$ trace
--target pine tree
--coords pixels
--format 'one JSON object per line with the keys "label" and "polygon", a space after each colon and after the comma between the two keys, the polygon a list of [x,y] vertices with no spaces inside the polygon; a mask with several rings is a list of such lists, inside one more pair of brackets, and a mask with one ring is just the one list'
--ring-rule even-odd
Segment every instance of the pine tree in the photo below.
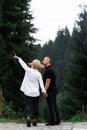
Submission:
{"label": "pine tree", "polygon": [[54,60],[55,67],[57,78],[57,85],[59,89],[62,87],[64,78],[64,74],[66,70],[66,64],[67,66],[66,59],[66,54],[70,38],[70,34],[68,28],[66,27],[67,28],[58,31],[57,36],[54,42],[55,47],[54,50],[55,50],[54,53],[54,58],[55,62]]}
{"label": "pine tree", "polygon": [[25,62],[31,61],[36,55],[37,51],[37,48],[33,43],[35,40],[32,34],[36,32],[37,29],[34,27],[33,20],[33,16],[31,11],[30,10],[30,4],[31,0],[5,0],[0,4],[2,11],[2,13],[0,13],[2,18],[2,24],[0,27],[1,36],[3,40],[2,45],[0,42],[1,50],[0,54],[1,56],[1,51],[3,56],[0,58],[2,64],[0,64],[1,66],[0,75],[2,86],[2,87],[4,94],[5,101],[8,101],[9,103],[11,100],[16,111],[17,109],[18,111],[19,107],[23,107],[23,96],[19,89],[23,78],[24,72],[20,66],[13,59],[13,57],[15,53],[20,56],[25,60]]}
{"label": "pine tree", "polygon": [[72,117],[80,112],[81,114],[82,112],[84,113],[87,106],[87,101],[86,103],[87,97],[87,66],[87,51],[86,47],[87,37],[87,13],[85,9],[84,10],[79,16],[79,21],[78,19],[77,24],[74,28],[72,36],[71,48],[70,57],[70,62],[68,67],[69,67],[67,72],[66,75],[64,82],[64,87],[63,85],[62,91],[60,95],[60,104],[63,118],[67,119]]}

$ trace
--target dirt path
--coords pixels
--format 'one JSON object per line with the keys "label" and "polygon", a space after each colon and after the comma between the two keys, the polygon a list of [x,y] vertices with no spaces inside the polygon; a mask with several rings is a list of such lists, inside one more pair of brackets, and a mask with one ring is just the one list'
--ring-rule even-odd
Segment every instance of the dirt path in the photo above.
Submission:
{"label": "dirt path", "polygon": [[50,126],[45,126],[45,124],[43,123],[38,123],[38,125],[36,126],[27,127],[26,124],[22,124],[10,123],[0,123],[0,130],[87,130],[87,122],[82,122],[78,123],[61,123],[60,125]]}

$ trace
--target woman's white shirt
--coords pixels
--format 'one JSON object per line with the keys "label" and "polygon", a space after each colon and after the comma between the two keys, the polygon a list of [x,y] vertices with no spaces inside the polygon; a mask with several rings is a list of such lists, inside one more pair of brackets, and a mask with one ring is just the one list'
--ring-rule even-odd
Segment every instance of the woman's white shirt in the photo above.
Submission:
{"label": "woman's white shirt", "polygon": [[43,82],[41,73],[37,70],[29,67],[27,65],[20,57],[18,60],[21,65],[25,71],[25,73],[22,84],[20,89],[23,93],[24,92],[25,95],[33,97],[36,97],[40,95],[40,87],[42,92],[42,93],[46,93],[46,90],[45,90]]}

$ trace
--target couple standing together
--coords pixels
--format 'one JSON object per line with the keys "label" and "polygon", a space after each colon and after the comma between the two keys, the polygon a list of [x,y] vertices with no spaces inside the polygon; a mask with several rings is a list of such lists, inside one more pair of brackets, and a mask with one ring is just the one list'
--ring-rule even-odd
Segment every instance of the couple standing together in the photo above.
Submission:
{"label": "couple standing together", "polygon": [[[43,64],[43,66],[39,60],[36,60],[38,59],[31,61],[33,62],[28,64],[28,65],[19,57],[15,55],[14,58],[17,59],[20,64],[25,71],[25,74],[20,90],[24,93],[25,97],[25,107],[27,122],[27,127],[30,127],[31,125],[30,113],[31,111],[31,106],[33,106],[33,117],[32,124],[33,126],[37,126],[37,122],[39,114],[39,99],[40,93],[39,86],[41,89],[41,91],[43,95],[46,99],[48,105],[49,111],[50,116],[49,119],[48,123],[45,125],[51,125],[51,126],[55,125],[59,125],[60,124],[60,120],[59,113],[56,101],[57,90],[56,85],[56,78],[55,73],[52,66],[50,57],[45,57],[42,62]],[[44,74],[43,81],[42,78],[42,74],[38,71],[44,67],[46,70]]]}

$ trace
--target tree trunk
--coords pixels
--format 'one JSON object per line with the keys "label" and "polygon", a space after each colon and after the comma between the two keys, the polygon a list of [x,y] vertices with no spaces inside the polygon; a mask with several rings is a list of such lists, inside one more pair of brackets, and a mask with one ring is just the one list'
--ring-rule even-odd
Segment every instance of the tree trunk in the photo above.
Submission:
{"label": "tree trunk", "polygon": [[0,117],[1,117],[3,109],[4,103],[3,92],[2,94],[1,83],[0,85]]}

